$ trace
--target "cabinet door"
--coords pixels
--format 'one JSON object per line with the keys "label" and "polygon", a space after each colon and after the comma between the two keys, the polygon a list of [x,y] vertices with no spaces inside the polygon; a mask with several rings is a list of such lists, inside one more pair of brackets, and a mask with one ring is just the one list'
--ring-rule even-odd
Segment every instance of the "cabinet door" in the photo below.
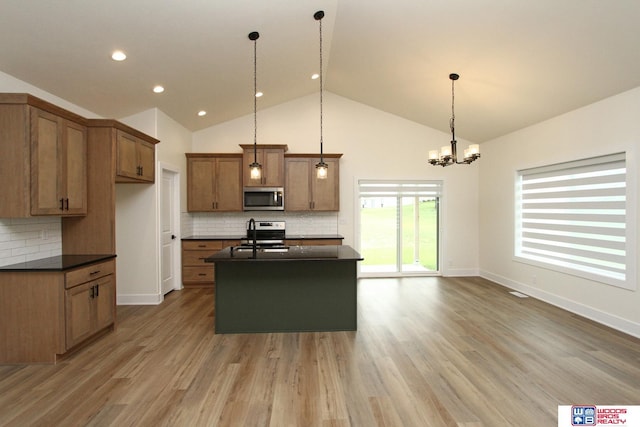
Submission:
{"label": "cabinet door", "polygon": [[87,213],[87,134],[84,126],[65,120],[62,124],[63,143],[64,147],[62,155],[64,164],[62,174],[62,195],[64,199],[64,215],[78,215]]}
{"label": "cabinet door", "polygon": [[93,291],[94,282],[89,282],[67,290],[66,291],[65,303],[66,307],[66,348],[68,349],[79,343],[93,334],[94,328],[92,323],[93,313]]}
{"label": "cabinet door", "polygon": [[324,162],[328,164],[328,174],[326,179],[317,179],[315,176],[315,164],[319,161],[310,160],[310,166],[312,177],[310,177],[312,200],[311,208],[315,211],[339,211],[339,162],[335,159],[326,159],[325,157]]}
{"label": "cabinet door", "polygon": [[[251,187],[280,187],[284,186],[284,172],[285,168],[284,163],[284,148],[257,148],[255,157],[253,148],[244,150],[243,169],[243,180],[244,186]],[[250,177],[250,170],[249,165],[254,162],[254,158],[257,158],[257,162],[262,165],[262,176],[260,180],[252,180]]]}
{"label": "cabinet door", "polygon": [[213,211],[215,207],[216,196],[215,187],[215,159],[209,158],[189,158],[187,162],[187,210],[190,212],[206,212]]}
{"label": "cabinet door", "polygon": [[306,158],[287,158],[286,163],[285,205],[285,211],[308,211],[311,207],[311,189],[309,181],[310,172],[310,161]]}
{"label": "cabinet door", "polygon": [[284,150],[280,149],[269,149],[265,148],[263,151],[263,156],[265,168],[263,175],[263,182],[264,186],[273,187],[280,187],[284,186]]}
{"label": "cabinet door", "polygon": [[62,160],[59,155],[61,151],[60,126],[59,117],[32,107],[31,115],[31,215],[62,215],[64,206],[64,201],[60,191],[62,184],[61,170],[62,166]]}
{"label": "cabinet door", "polygon": [[97,280],[88,282],[70,289],[66,290],[66,348],[69,349],[99,331],[113,324],[115,320],[115,284],[113,275],[108,275]]}
{"label": "cabinet door", "polygon": [[95,320],[95,331],[98,331],[109,326],[115,322],[115,305],[116,292],[114,278],[113,274],[100,279],[95,286],[94,298]]}
{"label": "cabinet door", "polygon": [[117,131],[117,151],[116,174],[123,177],[138,179],[139,177],[139,166],[137,156],[137,140],[133,137],[121,131]]}
{"label": "cabinet door", "polygon": [[215,184],[216,192],[216,211],[242,211],[242,159],[238,158],[220,158],[216,160],[216,180]]}
{"label": "cabinet door", "polygon": [[139,140],[137,147],[137,154],[138,162],[140,169],[140,173],[138,178],[145,181],[154,182],[155,178],[155,146],[152,144],[145,141]]}

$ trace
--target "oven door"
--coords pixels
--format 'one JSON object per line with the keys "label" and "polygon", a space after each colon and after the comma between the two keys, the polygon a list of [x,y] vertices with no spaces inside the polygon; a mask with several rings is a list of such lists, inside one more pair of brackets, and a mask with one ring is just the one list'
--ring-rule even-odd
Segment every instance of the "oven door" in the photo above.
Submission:
{"label": "oven door", "polygon": [[280,211],[284,210],[284,192],[282,187],[245,187],[243,190],[243,211],[258,211],[269,210]]}

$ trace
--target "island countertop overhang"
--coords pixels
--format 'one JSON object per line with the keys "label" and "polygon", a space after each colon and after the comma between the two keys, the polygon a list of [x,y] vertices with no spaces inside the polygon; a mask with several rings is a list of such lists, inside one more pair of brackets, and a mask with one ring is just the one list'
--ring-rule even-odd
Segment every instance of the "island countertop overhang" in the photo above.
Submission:
{"label": "island countertop overhang", "polygon": [[255,259],[250,248],[245,246],[241,252],[233,247],[228,247],[206,258],[205,262],[209,263],[230,262],[252,262],[275,261],[361,261],[364,259],[358,252],[348,245],[326,245],[322,246],[290,246],[284,251],[278,251],[274,252],[257,250]]}

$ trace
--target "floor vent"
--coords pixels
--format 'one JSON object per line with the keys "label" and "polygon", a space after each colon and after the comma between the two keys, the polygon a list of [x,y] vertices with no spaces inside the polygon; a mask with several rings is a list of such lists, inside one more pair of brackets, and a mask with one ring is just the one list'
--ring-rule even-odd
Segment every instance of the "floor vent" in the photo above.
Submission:
{"label": "floor vent", "polygon": [[510,291],[509,293],[517,297],[522,298],[528,298],[528,295],[521,293],[517,291]]}

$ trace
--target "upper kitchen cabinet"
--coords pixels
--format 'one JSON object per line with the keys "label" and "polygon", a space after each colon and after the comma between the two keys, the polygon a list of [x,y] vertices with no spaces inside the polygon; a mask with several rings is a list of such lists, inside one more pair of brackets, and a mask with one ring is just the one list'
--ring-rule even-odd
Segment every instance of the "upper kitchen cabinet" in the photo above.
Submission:
{"label": "upper kitchen cabinet", "polygon": [[[285,173],[284,154],[288,149],[287,145],[257,145],[254,157],[254,146],[251,144],[241,144],[243,151],[243,185],[246,187],[283,187],[285,182]],[[260,179],[251,179],[249,166],[254,162],[254,158],[262,167],[262,175]]]}
{"label": "upper kitchen cabinet", "polygon": [[3,184],[0,188],[0,197],[3,202],[0,206],[0,217],[25,217],[43,215],[70,216],[87,215],[87,140],[86,119],[28,94],[0,94],[0,178]]}
{"label": "upper kitchen cabinet", "polygon": [[286,172],[285,195],[285,211],[339,211],[339,159],[343,154],[324,154],[324,162],[328,164],[328,175],[326,179],[317,179],[315,166],[320,160],[318,156],[306,154],[290,154],[285,157]]}
{"label": "upper kitchen cabinet", "polygon": [[[89,166],[87,176],[88,195],[87,193],[88,209],[87,215],[79,218],[64,218],[62,222],[62,254],[110,254],[116,252],[115,227],[116,182],[137,183],[150,183],[154,182],[155,159],[155,146],[159,141],[137,130],[112,119],[89,119],[87,123],[87,157]],[[141,165],[143,176],[136,175],[137,166],[133,166],[131,176],[122,176],[119,170],[122,164]],[[141,151],[147,159],[140,163],[137,150]]]}
{"label": "upper kitchen cabinet", "polygon": [[155,145],[158,141],[151,141],[136,136],[129,132],[117,130],[117,157],[116,182],[154,182],[155,176]]}
{"label": "upper kitchen cabinet", "polygon": [[242,154],[186,153],[187,161],[187,211],[192,212],[223,212],[242,211]]}

